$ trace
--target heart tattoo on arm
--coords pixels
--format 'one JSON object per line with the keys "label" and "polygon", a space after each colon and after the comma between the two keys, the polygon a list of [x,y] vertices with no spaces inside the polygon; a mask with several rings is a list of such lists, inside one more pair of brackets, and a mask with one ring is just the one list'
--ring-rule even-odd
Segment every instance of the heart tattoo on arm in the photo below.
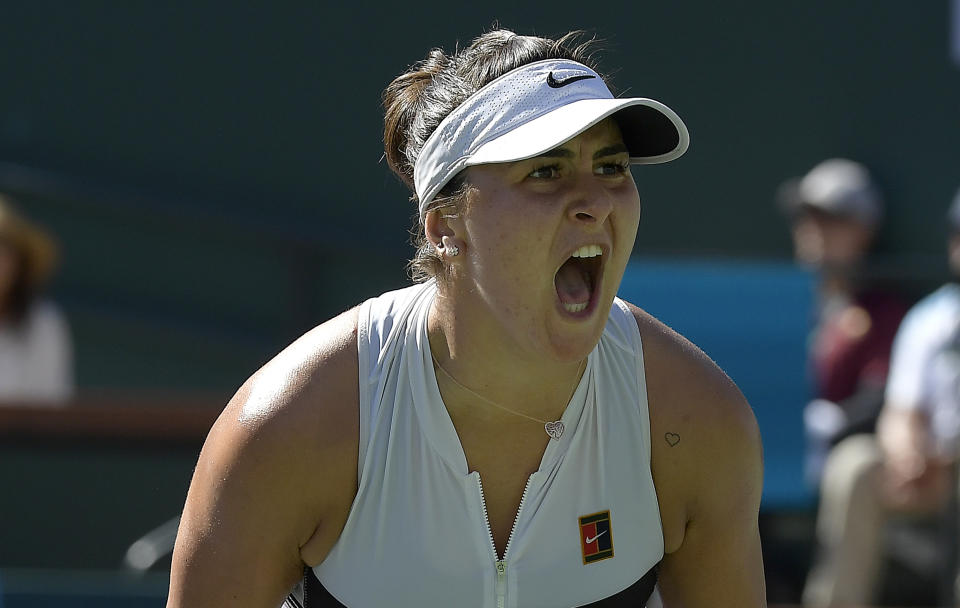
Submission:
{"label": "heart tattoo on arm", "polygon": [[664,436],[665,440],[670,447],[675,447],[680,441],[680,435],[672,432],[667,432]]}

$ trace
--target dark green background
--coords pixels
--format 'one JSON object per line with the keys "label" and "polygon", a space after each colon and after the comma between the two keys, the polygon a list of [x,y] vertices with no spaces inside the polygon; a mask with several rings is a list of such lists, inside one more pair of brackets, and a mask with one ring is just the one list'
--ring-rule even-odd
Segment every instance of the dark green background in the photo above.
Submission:
{"label": "dark green background", "polygon": [[[596,3],[561,0],[547,3],[495,2],[471,3],[5,2],[0,13],[0,186],[21,196],[29,214],[57,232],[65,257],[52,291],[71,321],[77,350],[80,386],[230,389],[301,331],[366,297],[403,283],[410,215],[407,194],[382,163],[380,92],[389,81],[432,47],[462,45],[496,21],[519,31],[552,35],[584,27],[609,40],[606,65],[621,93],[659,98],[683,116],[693,136],[690,150],[679,162],[635,170],[645,205],[636,254],[664,256],[787,258],[790,240],[771,197],[779,182],[830,156],[848,156],[869,164],[888,196],[889,218],[881,247],[900,274],[941,274],[944,211],[960,181],[960,68],[949,60],[949,1],[836,0]],[[5,445],[0,453],[0,516],[19,523],[0,528],[0,566],[115,567],[132,539],[179,511],[199,446],[31,441]]]}
{"label": "dark green background", "polygon": [[620,92],[659,98],[683,116],[693,136],[689,153],[678,162],[634,170],[645,203],[637,254],[786,258],[789,238],[771,197],[779,182],[830,156],[849,156],[869,164],[888,196],[889,220],[880,245],[901,274],[942,269],[943,213],[959,182],[960,70],[949,58],[949,1],[910,3],[872,0],[752,2],[527,3],[276,3],[30,2],[5,5],[0,32],[0,185],[25,197],[29,212],[59,233],[66,257],[54,289],[74,325],[81,385],[230,387],[300,332],[366,296],[403,283],[411,210],[406,193],[382,163],[380,92],[389,81],[432,47],[462,45],[496,21],[519,31],[552,35],[583,27],[610,41],[605,64]]}

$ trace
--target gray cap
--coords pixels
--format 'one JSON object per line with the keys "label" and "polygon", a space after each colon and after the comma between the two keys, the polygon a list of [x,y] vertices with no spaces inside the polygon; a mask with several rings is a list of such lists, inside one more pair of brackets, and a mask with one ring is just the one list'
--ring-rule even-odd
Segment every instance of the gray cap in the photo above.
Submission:
{"label": "gray cap", "polygon": [[846,159],[835,158],[823,161],[817,165],[798,181],[794,181],[789,187],[789,195],[781,193],[781,203],[796,212],[803,207],[811,207],[828,213],[851,217],[871,226],[879,223],[883,215],[883,205],[882,196],[871,178],[869,172],[862,164]]}

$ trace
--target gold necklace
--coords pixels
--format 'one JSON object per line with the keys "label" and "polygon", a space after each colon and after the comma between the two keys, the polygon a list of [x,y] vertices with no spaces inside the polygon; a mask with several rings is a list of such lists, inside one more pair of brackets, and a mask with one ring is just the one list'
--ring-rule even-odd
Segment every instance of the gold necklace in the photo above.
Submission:
{"label": "gold necklace", "polygon": [[[477,393],[459,382],[443,367],[431,352],[431,356],[436,367],[456,386],[480,400],[499,409],[520,417],[543,424],[545,432],[551,439],[559,440],[562,436],[566,427],[561,420],[549,421],[540,419],[511,409],[501,405]],[[574,384],[567,402],[573,396],[579,383],[580,373],[584,368],[586,363],[586,359],[578,369],[575,378]]]}

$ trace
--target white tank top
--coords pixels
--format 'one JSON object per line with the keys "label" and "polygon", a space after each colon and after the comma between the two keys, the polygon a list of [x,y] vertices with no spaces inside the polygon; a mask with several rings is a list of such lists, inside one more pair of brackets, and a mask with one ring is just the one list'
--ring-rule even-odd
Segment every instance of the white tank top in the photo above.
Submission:
{"label": "white tank top", "polygon": [[566,430],[560,440],[550,440],[537,471],[530,475],[504,556],[498,556],[492,540],[479,473],[470,471],[457,434],[439,393],[428,340],[427,317],[436,293],[435,283],[430,282],[381,295],[360,305],[358,324],[360,420],[359,487],[342,533],[324,561],[313,570],[327,592],[348,608],[411,607],[557,608],[592,604],[629,589],[645,588],[639,606],[647,600],[664,549],[659,509],[650,467],[650,431],[640,337],[635,319],[622,301],[616,299],[600,342],[589,355],[584,374],[562,417]]}

